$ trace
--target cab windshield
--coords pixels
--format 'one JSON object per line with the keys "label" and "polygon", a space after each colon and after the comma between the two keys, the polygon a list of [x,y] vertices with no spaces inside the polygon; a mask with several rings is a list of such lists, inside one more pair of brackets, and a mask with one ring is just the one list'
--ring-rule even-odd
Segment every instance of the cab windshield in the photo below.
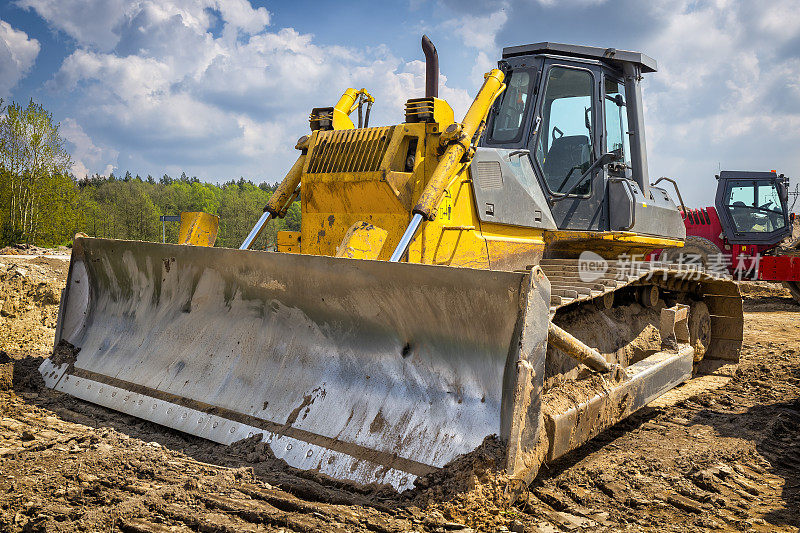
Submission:
{"label": "cab windshield", "polygon": [[743,180],[729,183],[726,188],[725,203],[738,233],[769,233],[785,227],[785,220],[782,203],[777,189],[774,182],[767,180]]}
{"label": "cab windshield", "polygon": [[493,144],[500,144],[517,142],[522,138],[525,122],[525,117],[529,104],[531,86],[534,81],[533,73],[526,69],[515,69],[510,72],[506,79],[506,89],[500,98],[499,102],[495,102],[493,110],[493,117],[489,126],[488,141]]}

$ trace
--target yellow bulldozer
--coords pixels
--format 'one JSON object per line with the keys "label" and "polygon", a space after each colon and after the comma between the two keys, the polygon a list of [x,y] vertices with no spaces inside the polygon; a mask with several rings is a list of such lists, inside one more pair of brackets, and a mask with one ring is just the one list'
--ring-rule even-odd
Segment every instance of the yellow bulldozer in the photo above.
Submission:
{"label": "yellow bulldozer", "polygon": [[[505,48],[497,69],[490,70],[462,122],[437,94],[438,63],[434,46],[423,36],[427,64],[426,96],[407,100],[403,124],[370,127],[371,94],[349,88],[334,106],[312,109],[309,133],[296,143],[300,155],[239,250],[76,237],[57,328],[55,355],[40,366],[47,385],[70,395],[224,444],[259,434],[288,465],[362,483],[387,483],[400,491],[495,435],[506,444],[506,470],[511,479],[530,483],[543,463],[555,460],[697,373],[738,359],[742,341],[742,302],[735,283],[676,265],[639,260],[652,250],[682,245],[686,232],[679,212],[666,190],[649,183],[640,80],[657,69],[654,59],[636,52],[546,42]],[[301,231],[278,233],[277,252],[250,249],[263,228],[299,197],[302,210]]]}

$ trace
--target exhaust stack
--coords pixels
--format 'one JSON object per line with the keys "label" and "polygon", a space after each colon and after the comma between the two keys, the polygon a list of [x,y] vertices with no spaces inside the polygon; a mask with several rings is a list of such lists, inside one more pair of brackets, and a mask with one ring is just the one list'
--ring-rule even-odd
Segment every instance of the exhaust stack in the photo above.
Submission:
{"label": "exhaust stack", "polygon": [[438,55],[435,47],[430,39],[425,35],[422,36],[422,47],[426,60],[426,69],[425,98],[438,97],[438,88],[439,66]]}

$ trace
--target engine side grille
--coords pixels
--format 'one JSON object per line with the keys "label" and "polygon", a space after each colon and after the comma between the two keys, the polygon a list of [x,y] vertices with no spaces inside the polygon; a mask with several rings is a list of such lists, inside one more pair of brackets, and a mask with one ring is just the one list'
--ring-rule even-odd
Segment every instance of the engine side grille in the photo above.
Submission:
{"label": "engine side grille", "polygon": [[496,161],[481,161],[476,163],[476,168],[477,180],[480,188],[484,190],[499,189],[503,189],[503,181],[500,163]]}
{"label": "engine side grille", "polygon": [[378,171],[385,155],[394,130],[394,126],[345,130],[320,131],[311,154],[307,172],[313,174],[348,172],[365,172]]}

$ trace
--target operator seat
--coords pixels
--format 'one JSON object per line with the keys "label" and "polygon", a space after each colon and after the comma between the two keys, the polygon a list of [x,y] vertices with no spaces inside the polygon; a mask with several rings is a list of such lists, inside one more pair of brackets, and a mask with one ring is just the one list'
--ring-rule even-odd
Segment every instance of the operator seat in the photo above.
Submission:
{"label": "operator seat", "polygon": [[[566,192],[578,178],[582,175],[584,166],[589,165],[591,152],[589,137],[585,135],[574,135],[572,136],[564,136],[554,139],[542,166],[546,181],[551,190],[555,192]],[[573,171],[569,181],[562,186],[560,186],[572,168],[576,166],[580,168]]]}
{"label": "operator seat", "polygon": [[742,232],[751,232],[756,220],[753,220],[753,213],[751,209],[749,209],[745,203],[741,201],[735,201],[730,207],[731,215],[735,223],[737,231]]}

